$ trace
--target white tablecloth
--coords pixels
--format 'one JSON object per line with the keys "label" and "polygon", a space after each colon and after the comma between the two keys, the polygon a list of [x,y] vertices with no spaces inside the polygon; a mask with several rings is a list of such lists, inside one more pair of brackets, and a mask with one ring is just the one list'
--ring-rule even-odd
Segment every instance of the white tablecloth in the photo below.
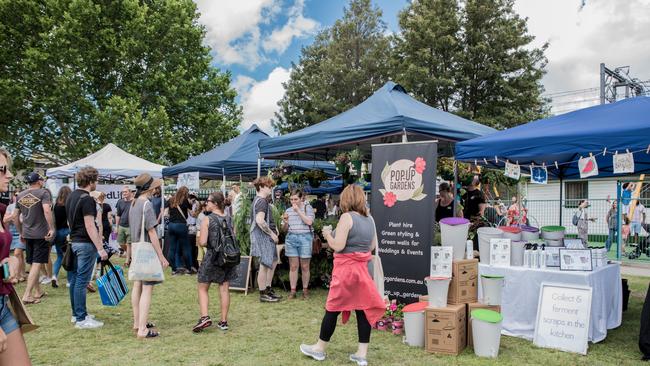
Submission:
{"label": "white tablecloth", "polygon": [[[588,286],[592,287],[592,302],[589,335],[589,341],[600,342],[606,338],[608,329],[612,329],[621,325],[622,319],[622,288],[619,264],[612,264],[587,272],[560,271],[559,268],[533,269],[521,267],[495,267],[484,264],[479,264],[479,273],[487,275],[501,275],[505,276],[502,298],[503,329],[502,334],[524,338],[529,340],[533,340],[538,303],[539,293],[542,282],[548,282]],[[482,299],[482,289],[479,280],[479,299]]]}

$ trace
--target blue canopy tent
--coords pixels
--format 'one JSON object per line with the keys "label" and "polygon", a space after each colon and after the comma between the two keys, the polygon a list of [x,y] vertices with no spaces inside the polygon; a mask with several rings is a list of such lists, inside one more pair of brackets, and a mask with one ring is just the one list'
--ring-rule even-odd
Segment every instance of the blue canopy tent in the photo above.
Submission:
{"label": "blue canopy tent", "polygon": [[490,135],[469,140],[456,144],[455,158],[460,161],[473,162],[490,166],[503,168],[506,161],[528,167],[532,165],[547,167],[549,177],[564,179],[579,178],[578,159],[592,155],[596,157],[599,173],[597,177],[606,177],[613,176],[613,162],[612,155],[616,153],[634,152],[635,173],[650,172],[650,156],[647,152],[650,142],[650,97],[636,97],[609,104],[599,105],[552,117],[535,121]]}
{"label": "blue canopy tent", "polygon": [[[258,142],[271,138],[254,124],[247,131],[225,143],[176,165],[162,169],[163,177],[175,177],[182,173],[198,171],[200,178],[213,179],[228,177],[244,178],[249,179],[257,177],[258,169]],[[335,177],[337,173],[334,164],[323,162],[301,161],[282,160],[285,165],[291,165],[297,171],[305,171],[313,169],[322,169],[328,177]],[[270,160],[261,160],[259,164],[262,173],[279,165],[280,161]]]}
{"label": "blue canopy tent", "polygon": [[405,136],[411,141],[438,139],[442,155],[451,155],[453,143],[493,133],[497,131],[491,128],[429,106],[416,100],[408,94],[403,87],[393,82],[388,82],[362,103],[338,115],[315,125],[281,136],[259,142],[261,156],[266,158],[289,157],[296,159],[321,160],[332,160],[338,151],[359,147],[366,157],[370,156],[370,144],[402,141]]}

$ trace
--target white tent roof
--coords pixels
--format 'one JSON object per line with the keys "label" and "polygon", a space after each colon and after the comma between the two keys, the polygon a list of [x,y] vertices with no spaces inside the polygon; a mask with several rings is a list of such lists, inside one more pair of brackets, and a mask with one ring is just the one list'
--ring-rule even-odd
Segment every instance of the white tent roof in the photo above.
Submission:
{"label": "white tent roof", "polygon": [[164,166],[153,163],[128,153],[110,142],[100,150],[84,158],[69,164],[47,170],[46,175],[51,178],[56,178],[73,177],[78,170],[86,166],[91,166],[97,169],[101,178],[107,178],[114,179],[135,177],[144,172],[148,173],[153,177],[160,178],[162,175],[162,170]]}

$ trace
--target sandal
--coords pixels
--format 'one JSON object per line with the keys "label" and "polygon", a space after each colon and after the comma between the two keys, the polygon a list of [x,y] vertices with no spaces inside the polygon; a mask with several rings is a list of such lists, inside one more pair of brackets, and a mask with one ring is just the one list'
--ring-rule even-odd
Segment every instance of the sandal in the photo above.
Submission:
{"label": "sandal", "polygon": [[23,304],[27,305],[34,304],[38,304],[42,301],[39,300],[41,299],[35,298],[31,300],[22,300]]}
{"label": "sandal", "polygon": [[[146,328],[149,329],[156,328],[156,325],[153,323],[148,322],[146,325]],[[138,330],[138,328],[133,328],[133,330],[137,332]]]}
{"label": "sandal", "polygon": [[39,296],[34,296],[34,299],[40,300],[46,297],[47,296],[49,295],[45,292],[44,292]]}
{"label": "sandal", "polygon": [[150,329],[149,329],[146,335],[144,336],[137,335],[138,340],[139,339],[154,338],[159,336],[161,334],[158,332],[154,331]]}

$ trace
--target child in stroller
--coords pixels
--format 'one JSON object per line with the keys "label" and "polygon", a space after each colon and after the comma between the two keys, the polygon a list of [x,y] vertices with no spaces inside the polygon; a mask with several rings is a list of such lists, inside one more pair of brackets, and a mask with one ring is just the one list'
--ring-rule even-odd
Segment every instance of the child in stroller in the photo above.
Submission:
{"label": "child in stroller", "polygon": [[631,259],[639,258],[643,254],[650,258],[650,242],[649,238],[647,234],[650,228],[648,223],[642,223],[641,225],[646,234],[645,236],[643,235],[638,235],[638,243],[633,243],[629,245],[634,249],[628,254],[628,258]]}

